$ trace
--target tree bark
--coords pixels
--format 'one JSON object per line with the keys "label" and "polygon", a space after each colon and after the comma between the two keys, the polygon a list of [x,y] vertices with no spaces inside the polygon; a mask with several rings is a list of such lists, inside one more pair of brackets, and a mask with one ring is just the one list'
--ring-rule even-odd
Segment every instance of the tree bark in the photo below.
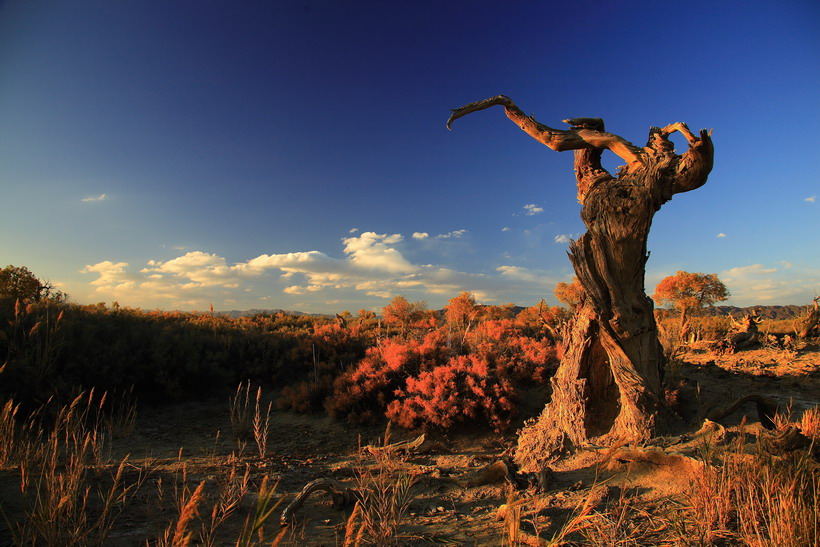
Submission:
{"label": "tree bark", "polygon": [[[552,129],[525,115],[508,97],[498,96],[456,109],[447,124],[467,114],[496,105],[504,106],[507,116],[535,139],[556,151],[574,150],[578,198],[587,232],[570,243],[569,257],[585,294],[564,337],[565,353],[552,384],[552,398],[537,420],[523,429],[515,458],[525,471],[536,470],[557,453],[595,440],[596,444],[643,442],[654,435],[662,403],[663,350],[658,340],[653,301],[645,294],[644,283],[648,236],[654,214],[677,193],[693,190],[704,184],[713,164],[713,149],[710,133],[703,129],[696,138],[682,122],[651,129],[647,145],[640,149],[619,136],[604,132],[604,122],[599,118],[575,118],[564,121],[572,126],[567,130]],[[615,178],[601,166],[601,153],[608,149],[626,161]],[[689,142],[689,149],[682,155],[676,154],[668,135],[679,130]]]}

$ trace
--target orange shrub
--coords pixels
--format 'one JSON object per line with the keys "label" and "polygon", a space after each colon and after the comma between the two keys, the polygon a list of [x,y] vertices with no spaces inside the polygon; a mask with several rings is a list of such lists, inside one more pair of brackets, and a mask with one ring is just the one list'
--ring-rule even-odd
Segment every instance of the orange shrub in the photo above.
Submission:
{"label": "orange shrub", "polygon": [[406,379],[406,388],[396,391],[396,398],[388,404],[386,416],[401,426],[410,429],[422,426],[434,426],[447,429],[461,422],[480,420],[497,430],[506,429],[517,410],[513,402],[516,392],[508,380],[490,374],[490,363],[478,355],[462,356],[453,357],[447,364]]}
{"label": "orange shrub", "polygon": [[383,340],[378,347],[368,349],[364,358],[355,366],[349,368],[334,381],[333,392],[324,402],[328,414],[357,422],[370,421],[384,415],[404,427],[411,428],[432,426],[446,429],[466,420],[482,422],[497,430],[505,429],[516,412],[517,386],[545,382],[557,367],[556,348],[544,337],[537,338],[523,334],[529,327],[510,319],[481,321],[454,341],[451,330],[446,326],[429,332],[420,340],[395,337]]}
{"label": "orange shrub", "polygon": [[438,363],[446,362],[449,357],[449,350],[446,345],[446,333],[441,329],[428,333],[423,340],[392,338],[384,339],[379,346],[368,348],[365,357],[355,366],[348,369],[334,381],[333,393],[325,400],[324,407],[330,415],[336,417],[343,417],[355,422],[369,422],[383,412],[389,401],[393,399],[395,391],[403,385],[406,378],[432,368]]}

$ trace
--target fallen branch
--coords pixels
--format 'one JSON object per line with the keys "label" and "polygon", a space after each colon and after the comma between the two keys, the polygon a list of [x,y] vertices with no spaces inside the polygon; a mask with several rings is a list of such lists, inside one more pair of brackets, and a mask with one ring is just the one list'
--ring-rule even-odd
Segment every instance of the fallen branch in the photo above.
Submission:
{"label": "fallen branch", "polygon": [[281,526],[286,526],[290,524],[293,519],[295,511],[297,511],[311,494],[317,491],[325,491],[331,494],[334,507],[340,508],[345,506],[352,502],[358,495],[357,491],[346,487],[337,480],[329,478],[320,478],[314,480],[307,484],[291,503],[285,508],[280,519]]}
{"label": "fallen branch", "polygon": [[542,492],[546,491],[554,479],[552,471],[549,467],[543,467],[539,473],[521,473],[515,464],[505,457],[481,468],[469,476],[462,478],[443,478],[442,481],[453,483],[463,488],[469,488],[505,482],[519,490],[534,487]]}
{"label": "fallen branch", "polygon": [[364,449],[372,454],[404,452],[407,453],[413,452],[425,443],[426,438],[425,434],[423,434],[414,439],[401,441],[382,446],[367,445]]}
{"label": "fallen branch", "polygon": [[796,427],[789,426],[784,429],[772,433],[762,438],[763,447],[773,454],[783,454],[811,447],[813,457],[820,462],[820,446],[812,442],[812,439],[801,433]]}
{"label": "fallen branch", "polygon": [[385,453],[397,453],[402,452],[408,454],[426,454],[434,451],[450,453],[450,451],[446,446],[439,442],[431,441],[423,434],[414,439],[402,441],[383,446],[366,445],[365,450],[374,455]]}
{"label": "fallen branch", "polygon": [[703,411],[699,421],[701,422],[705,419],[716,422],[733,413],[744,404],[751,401],[755,403],[759,419],[764,428],[771,430],[776,428],[773,419],[779,408],[777,401],[761,394],[751,393],[740,397],[730,404],[722,407],[708,407]]}

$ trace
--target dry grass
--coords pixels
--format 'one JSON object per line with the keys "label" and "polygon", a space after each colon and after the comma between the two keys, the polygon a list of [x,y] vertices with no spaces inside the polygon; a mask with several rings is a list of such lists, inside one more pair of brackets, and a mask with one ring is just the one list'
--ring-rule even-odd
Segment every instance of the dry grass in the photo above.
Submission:
{"label": "dry grass", "polygon": [[232,431],[235,436],[238,440],[247,440],[251,438],[252,434],[252,418],[250,405],[252,399],[250,395],[251,383],[249,380],[239,384],[234,395],[229,399],[230,409],[230,420]]}
{"label": "dry grass", "polygon": [[[747,433],[742,425],[736,439],[727,445],[702,445],[700,457],[706,465],[695,469],[689,489],[682,496],[649,500],[641,497],[638,490],[610,487],[596,482],[576,504],[563,524],[550,527],[549,519],[542,513],[551,496],[539,495],[520,498],[510,495],[504,508],[501,535],[503,545],[700,545],[807,546],[818,545],[820,537],[820,466],[812,455],[813,446],[781,455],[774,455],[764,449],[765,443],[747,444]],[[804,413],[799,423],[805,433],[815,431],[819,413],[814,409]],[[779,415],[775,421],[781,430],[796,425]]]}
{"label": "dry grass", "polygon": [[[357,474],[357,484],[358,498],[351,514],[346,523],[344,546],[370,545],[385,546],[404,545],[410,537],[401,533],[401,528],[405,524],[413,497],[412,489],[415,484],[415,477],[406,471],[402,460],[396,452],[388,447],[390,439],[390,426],[388,426],[383,439],[383,450],[367,451],[360,447]],[[373,465],[368,465],[364,458],[366,454],[376,459]]]}
{"label": "dry grass", "polygon": [[254,408],[254,414],[252,424],[253,436],[261,459],[265,459],[267,455],[267,444],[269,435],[270,421],[270,416],[272,408],[272,402],[269,402],[266,410],[263,415],[264,404],[261,402],[262,392],[261,387],[257,390]]}
{"label": "dry grass", "polygon": [[[679,498],[647,501],[634,492],[597,482],[571,506],[566,518],[553,522],[555,515],[547,516],[549,494],[514,494],[507,499],[506,514],[497,531],[503,545],[796,545],[817,545],[819,534],[820,468],[812,456],[813,446],[783,455],[771,455],[742,428],[729,445],[702,445],[701,459],[706,465],[693,475],[689,491]],[[21,517],[7,523],[11,540],[18,545],[39,544],[66,546],[103,544],[145,480],[148,470],[132,466],[128,457],[113,461],[107,455],[113,430],[111,408],[125,408],[124,412],[135,417],[136,404],[111,405],[109,397],[91,392],[78,394],[68,405],[53,411],[43,407],[22,420],[20,407],[9,401],[0,406],[0,466],[19,470],[22,507]],[[247,464],[236,454],[221,462],[212,454],[208,465],[218,468],[215,478],[190,480],[181,450],[172,492],[163,492],[160,478],[156,496],[145,503],[162,506],[167,497],[175,515],[149,544],[163,546],[235,544],[241,546],[284,543],[287,532],[270,521],[280,502],[274,482],[266,474],[259,484],[255,507],[240,509],[254,488],[251,466],[260,461],[252,457]],[[357,500],[338,540],[345,545],[403,545],[423,537],[406,532],[416,479],[403,456],[390,450],[358,451]],[[249,384],[239,387],[231,405],[231,416],[243,408],[262,459],[266,457],[270,407],[266,414],[261,389],[256,390],[255,401]],[[820,409],[813,407],[792,420],[790,414],[775,416],[774,423],[781,429],[795,426],[816,443],[820,426]],[[291,540],[296,544],[309,544],[310,536]],[[384,433],[384,447],[390,444],[390,428]],[[240,532],[244,511],[250,511]]]}
{"label": "dry grass", "polygon": [[256,446],[260,459],[265,459],[268,454],[268,443],[272,405],[269,401],[266,408],[264,404],[261,386],[257,388],[255,397],[251,395],[251,384],[249,380],[239,384],[234,394],[229,400],[230,419],[232,431],[240,446],[240,453],[244,447],[244,443],[252,439]]}
{"label": "dry grass", "polygon": [[807,410],[803,414],[799,423],[799,427],[803,435],[812,439],[816,443],[820,442],[820,407],[815,407]]}
{"label": "dry grass", "polygon": [[[126,503],[145,479],[146,473],[140,472],[136,480],[126,483],[124,475],[128,462],[128,456],[110,467],[104,456],[104,436],[100,433],[102,410],[106,399],[105,394],[96,400],[93,390],[87,394],[81,393],[69,404],[59,410],[51,428],[36,427],[45,411],[37,411],[28,421],[28,425],[20,429],[13,423],[16,409],[10,402],[4,406],[3,417],[7,426],[17,432],[3,439],[3,453],[11,454],[20,472],[25,517],[16,523],[7,523],[15,544],[38,544],[64,546],[100,544],[105,540]],[[92,490],[92,483],[110,483],[109,487]],[[112,471],[107,479],[103,475],[108,470]]]}
{"label": "dry grass", "polygon": [[281,497],[274,500],[276,485],[271,486],[268,475],[266,475],[261,484],[254,512],[246,519],[241,533],[236,542],[236,547],[251,547],[256,540],[260,544],[280,545],[288,528],[283,528],[277,533],[266,533],[265,528],[268,522],[281,502]]}
{"label": "dry grass", "polygon": [[199,537],[202,545],[211,547],[217,544],[217,533],[223,526],[236,512],[241,502],[248,493],[250,486],[250,467],[246,465],[243,473],[238,472],[237,462],[234,460],[227,475],[221,475],[217,477],[217,494],[210,515],[209,521],[202,523]]}

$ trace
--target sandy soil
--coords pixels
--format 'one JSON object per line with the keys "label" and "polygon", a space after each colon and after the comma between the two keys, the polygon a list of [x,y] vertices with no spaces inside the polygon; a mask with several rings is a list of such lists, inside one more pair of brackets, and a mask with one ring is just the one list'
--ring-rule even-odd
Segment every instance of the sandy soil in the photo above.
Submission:
{"label": "sandy soil", "polygon": [[[115,461],[129,455],[126,479],[135,480],[147,468],[147,479],[122,512],[109,536],[108,545],[145,545],[146,539],[152,542],[177,518],[176,495],[185,484],[191,490],[204,481],[208,499],[201,507],[202,521],[210,519],[210,508],[232,466],[249,470],[252,487],[230,519],[219,528],[217,545],[232,545],[255,504],[257,487],[265,475],[278,482],[275,493],[283,499],[267,530],[279,532],[278,515],[307,482],[327,476],[355,489],[362,477],[378,473],[376,458],[360,451],[359,446],[381,443],[384,427],[354,428],[322,416],[272,412],[267,455],[260,458],[255,442],[239,443],[230,430],[228,395],[210,401],[140,409],[135,429],[125,438],[115,440],[110,455]],[[797,354],[779,350],[754,350],[716,358],[703,347],[694,346],[670,374],[679,389],[681,425],[674,435],[656,440],[655,447],[672,456],[662,462],[637,461],[629,457],[613,457],[612,450],[586,450],[556,462],[548,492],[540,496],[538,517],[521,525],[529,537],[550,538],[578,503],[590,495],[591,486],[606,482],[598,497],[616,496],[626,491],[640,496],[650,508],[686,491],[697,463],[698,448],[713,430],[699,430],[698,406],[725,403],[732,397],[756,391],[775,399],[799,417],[803,410],[820,404],[820,351],[813,347]],[[441,444],[429,453],[393,459],[393,468],[416,478],[401,531],[403,544],[501,545],[506,528],[498,509],[512,499],[528,498],[532,493],[516,491],[504,482],[465,488],[455,484],[454,478],[467,477],[511,451],[515,444],[515,431],[505,435],[469,431],[445,435],[432,432],[428,438]],[[282,537],[286,543],[298,545],[342,545],[351,507],[334,508],[328,495],[316,494],[308,499]],[[10,521],[22,517],[18,469],[0,471],[0,504]],[[720,421],[729,433],[736,431],[745,416],[748,422],[747,433],[754,435],[761,429],[752,403]],[[109,484],[110,467],[92,472],[96,486]],[[420,432],[392,431],[392,441],[412,438]],[[0,532],[0,545],[11,544],[7,529]]]}

